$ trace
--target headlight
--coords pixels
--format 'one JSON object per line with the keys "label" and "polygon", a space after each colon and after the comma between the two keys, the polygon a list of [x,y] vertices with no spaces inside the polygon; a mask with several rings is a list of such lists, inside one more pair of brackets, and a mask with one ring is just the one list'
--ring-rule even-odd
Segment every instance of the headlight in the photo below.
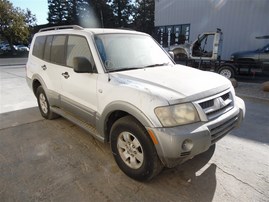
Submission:
{"label": "headlight", "polygon": [[172,106],[158,107],[155,109],[155,113],[161,123],[164,127],[169,127],[187,124],[194,123],[200,121],[200,119],[195,107],[194,106],[192,103],[186,103],[182,104],[174,105]]}
{"label": "headlight", "polygon": [[233,61],[234,59],[234,55],[231,55],[230,60]]}

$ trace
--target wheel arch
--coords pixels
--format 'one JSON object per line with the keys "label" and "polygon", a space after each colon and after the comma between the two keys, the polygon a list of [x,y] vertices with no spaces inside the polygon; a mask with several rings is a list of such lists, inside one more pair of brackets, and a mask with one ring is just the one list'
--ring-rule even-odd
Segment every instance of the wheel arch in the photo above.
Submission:
{"label": "wheel arch", "polygon": [[37,97],[37,89],[40,85],[41,86],[43,85],[38,81],[40,80],[37,79],[33,80],[32,87],[35,97],[36,95]]}
{"label": "wheel arch", "polygon": [[218,68],[218,70],[221,68],[226,66],[231,67],[235,72],[236,70],[236,68],[234,64],[226,63],[221,64]]}
{"label": "wheel arch", "polygon": [[36,96],[37,88],[40,86],[42,86],[45,91],[46,91],[47,87],[44,82],[42,78],[38,75],[34,75],[32,79],[33,83],[32,81],[32,89],[35,96]]}
{"label": "wheel arch", "polygon": [[106,142],[110,142],[110,131],[113,124],[119,119],[125,116],[129,115],[136,119],[143,127],[151,127],[154,125],[153,124],[149,119],[143,112],[133,105],[132,104],[120,101],[121,102],[114,102],[107,106],[103,112],[100,119],[97,123],[97,127],[100,132],[101,130],[101,134],[104,134],[104,138]]}

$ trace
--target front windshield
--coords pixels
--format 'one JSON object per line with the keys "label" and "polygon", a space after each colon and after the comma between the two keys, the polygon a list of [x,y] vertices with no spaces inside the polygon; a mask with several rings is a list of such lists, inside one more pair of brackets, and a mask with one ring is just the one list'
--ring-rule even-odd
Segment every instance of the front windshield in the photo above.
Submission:
{"label": "front windshield", "polygon": [[107,71],[118,71],[131,69],[151,67],[164,65],[173,64],[173,63],[167,55],[151,37],[143,35],[133,34],[101,34],[95,36],[95,40],[98,51],[100,56]]}

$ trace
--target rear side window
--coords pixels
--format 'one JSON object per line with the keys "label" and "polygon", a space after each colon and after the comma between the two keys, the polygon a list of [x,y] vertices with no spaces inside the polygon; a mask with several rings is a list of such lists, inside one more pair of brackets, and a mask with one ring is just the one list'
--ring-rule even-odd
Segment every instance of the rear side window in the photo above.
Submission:
{"label": "rear side window", "polygon": [[50,60],[53,64],[54,63],[61,65],[65,65],[65,46],[66,36],[64,35],[55,35],[53,38],[51,48]]}
{"label": "rear side window", "polygon": [[51,50],[51,46],[53,38],[52,34],[51,36],[47,36],[46,42],[44,50],[44,60],[49,61],[50,61]]}
{"label": "rear side window", "polygon": [[79,36],[71,35],[68,37],[67,48],[67,66],[74,68],[74,64],[73,62],[75,57],[83,57],[88,59],[94,68],[94,63],[92,55],[87,41],[85,37]]}
{"label": "rear side window", "polygon": [[32,54],[37,57],[41,59],[43,59],[44,49],[45,42],[46,40],[46,36],[40,36],[36,37],[34,44],[33,51],[33,53]]}

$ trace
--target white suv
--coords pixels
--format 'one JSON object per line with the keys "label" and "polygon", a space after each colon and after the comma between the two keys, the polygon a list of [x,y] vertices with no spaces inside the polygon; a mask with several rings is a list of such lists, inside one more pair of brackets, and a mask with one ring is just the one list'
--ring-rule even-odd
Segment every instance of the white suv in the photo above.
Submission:
{"label": "white suv", "polygon": [[41,30],[34,37],[31,46],[27,66],[27,81],[36,96],[41,114],[44,118],[51,119],[61,115],[83,128],[101,141],[110,143],[113,155],[120,169],[130,177],[139,180],[148,180],[157,175],[164,166],[173,167],[207,150],[230,131],[241,124],[245,114],[245,106],[243,101],[236,96],[230,81],[216,73],[206,72],[180,65],[176,65],[168,53],[163,50],[149,35],[134,31],[107,29],[85,29],[77,26],[69,27],[55,27]]}

